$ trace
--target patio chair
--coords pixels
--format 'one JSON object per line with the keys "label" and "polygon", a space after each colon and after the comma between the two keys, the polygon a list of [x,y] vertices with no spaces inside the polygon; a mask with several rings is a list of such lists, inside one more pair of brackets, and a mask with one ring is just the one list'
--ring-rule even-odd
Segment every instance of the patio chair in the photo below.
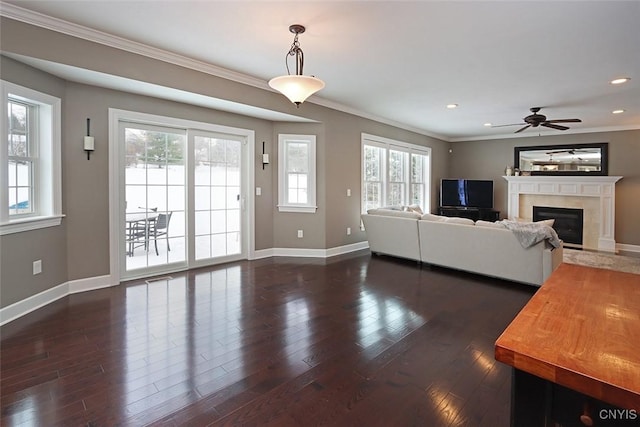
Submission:
{"label": "patio chair", "polygon": [[[160,255],[159,254],[157,243],[157,238],[168,234],[168,229],[172,213],[171,211],[166,214],[162,213],[158,215],[157,219],[151,224],[149,233],[150,239],[154,240],[156,255]],[[167,248],[169,252],[170,250],[169,240],[167,238]]]}
{"label": "patio chair", "polygon": [[[135,248],[142,247],[148,252],[149,240],[152,235],[151,233],[151,229],[156,218],[154,217],[148,219],[131,222],[127,222],[126,231],[129,248],[127,252],[128,256],[133,256]],[[155,214],[158,208],[156,207],[147,209],[147,208],[141,206],[137,208],[144,212],[150,212]]]}

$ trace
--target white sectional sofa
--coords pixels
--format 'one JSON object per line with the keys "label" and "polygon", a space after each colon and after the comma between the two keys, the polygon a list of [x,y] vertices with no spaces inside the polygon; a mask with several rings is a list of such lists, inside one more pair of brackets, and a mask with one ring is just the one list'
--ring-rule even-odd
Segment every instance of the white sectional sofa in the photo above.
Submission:
{"label": "white sectional sofa", "polygon": [[398,210],[380,209],[370,210],[369,213],[361,216],[363,221],[369,243],[370,250],[375,253],[390,255],[419,261],[421,260],[418,230],[418,221],[422,215],[414,212],[406,212]]}
{"label": "white sectional sofa", "polygon": [[406,258],[430,264],[501,278],[533,285],[540,286],[563,261],[563,247],[554,248],[544,240],[528,248],[523,248],[513,232],[497,224],[480,221],[476,223],[468,219],[439,217],[431,214],[421,215],[416,213],[377,209],[364,214],[362,218],[372,252]]}

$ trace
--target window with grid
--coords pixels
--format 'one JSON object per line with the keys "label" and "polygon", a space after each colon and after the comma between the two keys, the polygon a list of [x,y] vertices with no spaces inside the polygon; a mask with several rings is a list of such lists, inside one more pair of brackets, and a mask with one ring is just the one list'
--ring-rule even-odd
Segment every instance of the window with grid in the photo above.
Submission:
{"label": "window with grid", "polygon": [[58,98],[2,80],[2,122],[1,130],[4,147],[0,150],[0,235],[57,225],[61,223],[61,165],[60,150],[61,102]]}
{"label": "window with grid", "polygon": [[316,209],[315,182],[316,182],[315,147],[316,139],[314,135],[292,135],[280,134],[279,139],[279,201],[278,205],[279,211],[314,213]]}
{"label": "window with grid", "polygon": [[38,106],[24,102],[19,101],[9,98],[8,103],[8,207],[10,217],[31,214],[35,211],[35,197],[34,178],[37,171],[37,148],[34,143],[37,138],[34,122],[37,118]]}
{"label": "window with grid", "polygon": [[428,156],[423,154],[410,153],[411,165],[410,163],[411,170],[410,183],[409,204],[421,206],[424,210],[426,203],[427,186],[426,188],[427,177],[426,173],[428,166]]}
{"label": "window with grid", "polygon": [[430,148],[370,135],[362,134],[362,200],[361,205],[363,214],[370,209],[386,206],[409,205],[418,204],[425,213],[430,211],[429,185],[430,179]]}
{"label": "window with grid", "polygon": [[381,147],[369,145],[363,145],[363,195],[362,208],[363,212],[382,206],[382,198],[384,181],[383,177],[384,169],[384,162],[386,151]]}

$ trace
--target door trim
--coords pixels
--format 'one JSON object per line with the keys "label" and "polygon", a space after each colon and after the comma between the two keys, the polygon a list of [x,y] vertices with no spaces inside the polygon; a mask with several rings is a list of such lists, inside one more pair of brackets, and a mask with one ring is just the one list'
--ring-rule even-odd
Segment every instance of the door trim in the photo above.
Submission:
{"label": "door trim", "polygon": [[[174,127],[189,130],[199,130],[237,135],[246,138],[247,148],[244,152],[246,168],[243,174],[242,192],[245,196],[245,212],[242,219],[245,223],[247,228],[243,238],[243,244],[246,249],[246,259],[253,259],[255,255],[255,205],[253,197],[255,185],[255,131],[251,130],[163,116],[119,109],[109,108],[109,237],[110,275],[114,283],[121,283],[121,247],[124,243],[120,231],[120,216],[121,208],[124,204],[125,194],[119,190],[124,179],[121,169],[121,150],[119,138],[119,121],[137,122],[167,127]],[[162,273],[175,270],[168,269]]]}

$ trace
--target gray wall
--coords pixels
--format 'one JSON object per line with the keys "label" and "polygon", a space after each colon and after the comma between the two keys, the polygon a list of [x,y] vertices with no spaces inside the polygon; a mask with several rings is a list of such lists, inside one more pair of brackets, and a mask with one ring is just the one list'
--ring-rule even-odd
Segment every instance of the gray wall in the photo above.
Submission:
{"label": "gray wall", "polygon": [[[261,187],[263,196],[256,196],[256,249],[279,248],[299,248],[324,249],[365,240],[365,234],[359,230],[360,196],[360,145],[363,132],[433,147],[434,183],[446,174],[446,151],[449,143],[309,103],[297,109],[281,95],[86,41],[1,17],[0,36],[2,52],[47,60],[217,97],[295,115],[302,115],[317,122],[309,124],[273,122],[165,100],[65,81],[5,57],[0,58],[3,79],[58,96],[63,100],[62,161],[64,221],[61,227],[3,236],[0,240],[2,258],[0,262],[0,308],[68,281],[109,274],[108,169],[108,108],[117,108],[255,130],[256,154],[261,153],[263,140],[273,162],[263,170],[258,158],[255,170],[256,185]],[[277,133],[308,133],[317,135],[318,202],[319,208],[316,214],[278,213],[277,208]],[[87,116],[92,119],[92,132],[98,146],[88,162],[81,146]],[[31,275],[31,262],[36,259],[43,259],[43,275]],[[306,231],[303,240],[296,237],[298,228]],[[344,234],[347,226],[353,228],[351,237]],[[346,188],[352,189],[352,197],[346,198]]]}
{"label": "gray wall", "polygon": [[[66,221],[63,221],[61,226],[42,229],[26,232],[0,236],[0,307],[19,301],[67,281],[67,255],[66,251],[67,233]],[[0,69],[2,79],[18,84],[64,99],[65,89],[64,81],[13,61],[7,61],[1,58]],[[38,259],[42,260],[42,273],[36,276],[32,275],[32,262]],[[63,213],[65,209],[63,197]],[[65,116],[62,111],[63,121]]]}
{"label": "gray wall", "polygon": [[507,208],[507,185],[502,176],[507,165],[512,165],[514,147],[544,145],[609,142],[609,176],[624,176],[616,185],[616,216],[615,239],[618,244],[640,245],[640,222],[639,218],[640,206],[640,130],[564,135],[560,132],[549,136],[490,140],[455,143],[451,144],[452,150],[450,157],[450,177],[494,179],[495,185],[495,208],[501,211],[504,218]]}

